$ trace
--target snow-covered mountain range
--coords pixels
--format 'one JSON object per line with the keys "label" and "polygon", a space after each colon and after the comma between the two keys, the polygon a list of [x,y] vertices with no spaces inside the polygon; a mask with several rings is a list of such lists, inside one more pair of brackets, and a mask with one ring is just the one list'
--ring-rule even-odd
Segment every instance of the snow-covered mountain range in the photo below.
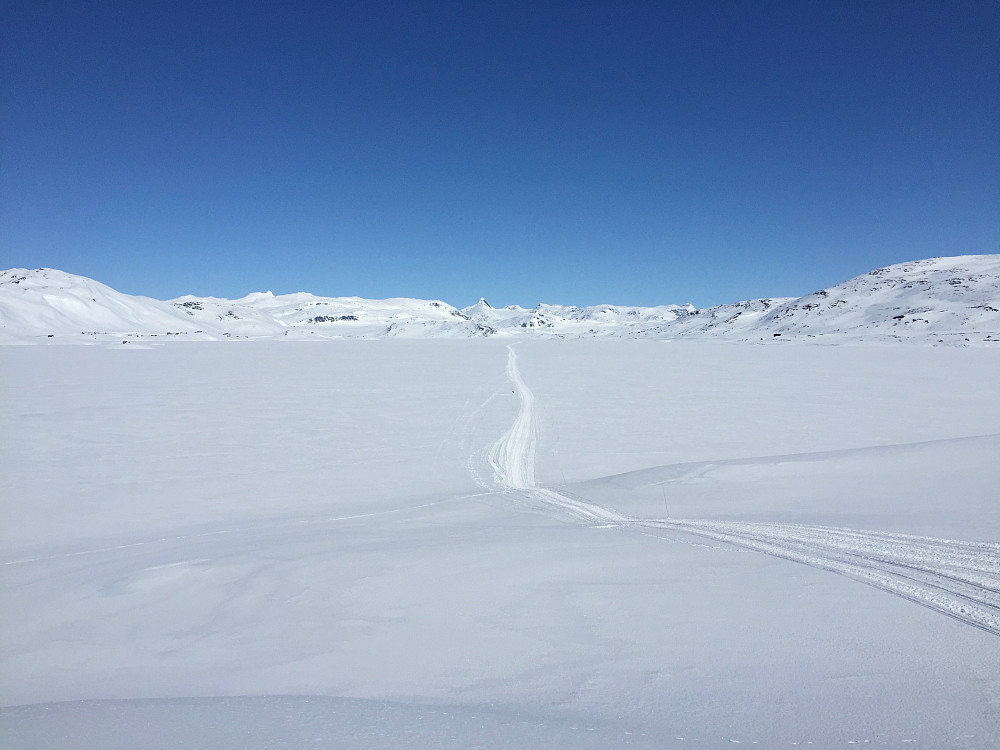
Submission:
{"label": "snow-covered mountain range", "polygon": [[167,301],[124,294],[91,279],[52,269],[0,271],[0,343],[98,341],[259,339],[264,338],[320,339],[333,338],[524,336],[540,337],[705,338],[743,341],[813,339],[821,337],[824,341],[905,340],[932,343],[979,344],[1000,343],[1000,255],[966,255],[909,262],[879,269],[800,298],[763,298],[702,309],[687,305],[636,307],[609,305],[578,307],[541,304],[531,310],[515,306],[494,309],[485,300],[461,310],[441,301],[409,299],[368,300],[354,297],[328,298],[305,293],[282,295],[257,292],[236,300],[187,296]]}

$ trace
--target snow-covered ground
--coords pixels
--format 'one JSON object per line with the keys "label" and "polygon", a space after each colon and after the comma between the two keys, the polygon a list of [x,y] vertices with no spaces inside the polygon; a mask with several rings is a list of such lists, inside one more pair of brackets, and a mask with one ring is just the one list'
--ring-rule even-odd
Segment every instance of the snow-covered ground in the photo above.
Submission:
{"label": "snow-covered ground", "polygon": [[734,746],[989,748],[1000,746],[1000,377],[1000,350],[978,347],[751,345],[695,341],[487,339],[188,343],[148,346],[13,346],[0,348],[2,545],[0,592],[0,746],[13,748],[556,747],[722,748]]}
{"label": "snow-covered ground", "polygon": [[123,344],[185,340],[253,339],[310,340],[326,339],[515,337],[520,338],[610,338],[703,339],[751,342],[805,340],[823,343],[903,341],[963,346],[1000,344],[1000,255],[967,255],[914,261],[879,269],[801,298],[761,298],[703,309],[673,304],[650,307],[603,305],[580,307],[540,304],[530,310],[514,305],[496,309],[484,300],[461,310],[441,301],[410,299],[375,300],[320,297],[305,292],[283,295],[256,292],[238,300],[184,296],[168,302],[123,294],[93,280],[52,269],[0,271],[0,344],[117,342]]}

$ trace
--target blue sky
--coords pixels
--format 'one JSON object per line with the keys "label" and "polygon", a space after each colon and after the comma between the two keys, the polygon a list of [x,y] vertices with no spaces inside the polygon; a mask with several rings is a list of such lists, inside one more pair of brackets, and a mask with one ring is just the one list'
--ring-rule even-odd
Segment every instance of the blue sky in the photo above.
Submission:
{"label": "blue sky", "polygon": [[5,2],[2,6],[0,268],[49,266],[89,276],[125,292],[167,298],[187,293],[235,297],[254,291],[438,298],[463,307],[484,296],[494,304],[714,304],[761,296],[805,294],[882,265],[929,256],[1000,252],[1000,4],[994,2],[752,2],[361,2],[305,3],[121,2]]}

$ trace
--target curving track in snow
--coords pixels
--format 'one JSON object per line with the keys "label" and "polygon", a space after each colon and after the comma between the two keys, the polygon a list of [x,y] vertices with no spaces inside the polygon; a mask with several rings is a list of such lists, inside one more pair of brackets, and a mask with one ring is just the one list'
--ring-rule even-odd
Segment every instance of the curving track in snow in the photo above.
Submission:
{"label": "curving track in snow", "polygon": [[506,373],[520,398],[520,409],[513,423],[506,433],[490,448],[487,459],[498,485],[507,490],[530,490],[535,487],[534,470],[536,435],[534,420],[534,396],[521,377],[517,363],[517,356],[513,346],[509,345]]}
{"label": "curving track in snow", "polygon": [[534,396],[521,377],[514,348],[508,347],[507,375],[520,399],[520,409],[510,429],[489,449],[487,459],[499,489],[528,504],[550,508],[573,520],[606,527],[656,528],[692,534],[834,572],[894,594],[1000,637],[1000,543],[972,542],[861,530],[791,524],[669,519],[635,519],[536,485],[534,474],[536,441]]}
{"label": "curving track in snow", "polygon": [[861,530],[788,524],[679,520],[653,520],[640,522],[643,526],[677,530],[736,545],[840,574],[887,591],[996,635],[1000,635],[1000,544],[943,539]]}
{"label": "curving track in snow", "polygon": [[515,494],[533,504],[555,508],[578,520],[603,524],[628,524],[630,519],[613,511],[568,497],[551,489],[536,487],[534,471],[536,440],[534,413],[534,396],[521,378],[513,345],[508,345],[507,375],[520,398],[520,409],[511,427],[488,451],[487,460],[493,472],[495,482],[501,491]]}

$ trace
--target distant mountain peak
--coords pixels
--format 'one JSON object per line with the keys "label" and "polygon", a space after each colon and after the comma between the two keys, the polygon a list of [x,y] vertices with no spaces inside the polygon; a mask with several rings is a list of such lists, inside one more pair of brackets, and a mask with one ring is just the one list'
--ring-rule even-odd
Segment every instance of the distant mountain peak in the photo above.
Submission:
{"label": "distant mountain peak", "polygon": [[916,341],[927,344],[1000,345],[1000,255],[970,255],[912,261],[875,270],[799,298],[761,298],[698,310],[690,305],[639,307],[606,304],[586,307],[540,304],[529,310],[513,304],[497,310],[484,299],[461,311],[441,301],[408,299],[368,300],[355,297],[327,298],[304,292],[282,295],[258,291],[238,300],[188,296],[166,301],[124,294],[91,279],[48,268],[0,270],[0,343],[27,343],[51,340],[92,341],[227,339],[308,339],[397,337],[430,338],[495,335],[511,337],[705,339],[752,342],[800,340],[845,341]]}

